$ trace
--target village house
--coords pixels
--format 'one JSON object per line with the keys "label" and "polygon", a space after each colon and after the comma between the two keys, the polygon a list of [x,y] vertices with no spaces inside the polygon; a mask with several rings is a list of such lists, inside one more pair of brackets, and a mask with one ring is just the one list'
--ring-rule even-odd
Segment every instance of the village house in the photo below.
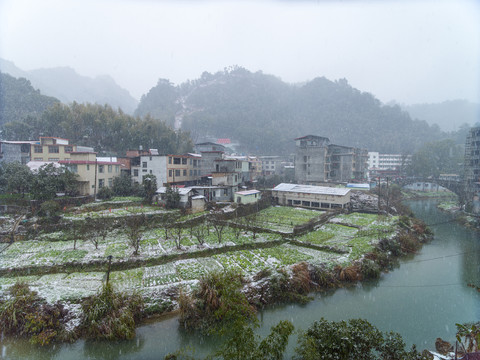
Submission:
{"label": "village house", "polygon": [[348,207],[350,203],[350,189],[319,186],[282,183],[276,186],[272,191],[272,198],[277,205],[290,206],[294,206],[317,209],[328,210]]}
{"label": "village house", "polygon": [[117,157],[97,157],[95,152],[70,152],[70,159],[61,160],[57,162],[72,172],[78,175],[78,189],[80,195],[91,196],[95,196],[98,192],[98,190],[104,187],[112,187],[114,178],[120,175],[120,171],[121,163],[117,161]]}
{"label": "village house", "polygon": [[261,192],[258,190],[245,190],[243,191],[239,191],[234,194],[235,198],[235,202],[239,204],[246,204],[258,202],[261,198]]}
{"label": "village house", "polygon": [[16,161],[26,165],[29,161],[45,162],[56,162],[70,159],[70,154],[75,151],[93,151],[93,148],[70,144],[69,140],[57,137],[41,137],[36,141],[0,141],[0,161],[9,162],[14,162]]}
{"label": "village house", "polygon": [[147,150],[138,150],[128,151],[126,155],[129,160],[132,180],[138,183],[142,183],[145,175],[153,175],[156,177],[158,186],[175,185],[191,185],[196,183],[202,176],[201,163],[201,156],[197,154],[173,155],[160,155],[157,149],[151,149]]}

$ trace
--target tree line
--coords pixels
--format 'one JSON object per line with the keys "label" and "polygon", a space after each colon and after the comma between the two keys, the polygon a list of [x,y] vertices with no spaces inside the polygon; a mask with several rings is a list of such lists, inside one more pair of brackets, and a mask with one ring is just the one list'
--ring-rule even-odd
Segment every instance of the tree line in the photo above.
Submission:
{"label": "tree line", "polygon": [[69,105],[56,103],[43,112],[41,116],[35,118],[31,117],[23,121],[14,121],[4,124],[2,128],[2,138],[10,140],[36,140],[41,136],[48,136],[65,138],[70,140],[72,144],[93,147],[96,152],[103,154],[111,154],[124,155],[127,150],[136,149],[142,146],[146,149],[153,148],[158,149],[160,154],[181,154],[191,151],[193,146],[189,133],[180,131],[176,132],[164,122],[155,119],[149,116],[142,118],[129,115],[120,110],[115,110],[108,105],[88,104],[79,104],[75,102]]}

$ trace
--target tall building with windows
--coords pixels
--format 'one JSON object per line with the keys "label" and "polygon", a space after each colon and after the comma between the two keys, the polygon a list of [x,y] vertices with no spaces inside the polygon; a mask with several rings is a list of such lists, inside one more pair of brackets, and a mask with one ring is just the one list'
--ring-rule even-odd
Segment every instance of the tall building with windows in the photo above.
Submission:
{"label": "tall building with windows", "polygon": [[464,173],[464,187],[466,207],[467,210],[477,214],[480,213],[480,127],[472,127],[469,132],[466,139],[465,150]]}
{"label": "tall building with windows", "polygon": [[295,179],[298,183],[305,184],[312,184],[328,182],[338,182],[365,181],[367,178],[367,170],[368,154],[367,150],[352,147],[330,144],[329,138],[312,135],[308,135],[296,139],[295,168]]}

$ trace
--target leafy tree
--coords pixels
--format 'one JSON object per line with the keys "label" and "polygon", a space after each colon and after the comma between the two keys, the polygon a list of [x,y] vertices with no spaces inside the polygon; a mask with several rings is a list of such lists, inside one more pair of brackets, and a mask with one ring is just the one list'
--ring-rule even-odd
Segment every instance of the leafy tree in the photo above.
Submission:
{"label": "leafy tree", "polygon": [[29,191],[33,175],[28,167],[17,162],[11,163],[3,163],[1,166],[1,174],[2,179],[1,181],[4,185],[6,191],[11,192],[16,192],[22,194],[23,198],[24,194]]}
{"label": "leafy tree", "polygon": [[38,172],[35,173],[33,178],[31,192],[34,199],[44,201],[54,199],[56,196],[56,192],[60,190],[60,177],[61,170],[53,165],[53,163],[49,163],[39,168]]}
{"label": "leafy tree", "polygon": [[420,148],[417,152],[413,154],[411,164],[406,171],[411,175],[423,177],[427,178],[428,177],[438,178],[441,173],[453,173],[460,174],[463,168],[463,163],[464,153],[461,147],[455,144],[453,140],[446,139],[448,140],[444,140],[427,143]]}
{"label": "leafy tree", "polygon": [[119,176],[114,178],[113,180],[113,184],[112,188],[113,192],[116,196],[130,196],[135,194],[135,190],[133,186],[132,179],[130,175],[126,173],[122,172]]}
{"label": "leafy tree", "polygon": [[152,199],[155,194],[157,190],[157,180],[155,175],[149,174],[143,177],[143,179],[142,184],[144,189],[145,199],[146,202],[151,203]]}
{"label": "leafy tree", "polygon": [[332,322],[323,318],[313,323],[307,331],[300,333],[296,350],[297,360],[324,359],[352,360],[356,359],[365,360],[377,359],[377,352],[381,360],[414,360],[423,358],[413,346],[411,351],[405,351],[405,344],[399,334],[391,332],[385,335],[374,326],[367,321],[362,319],[351,319],[347,321]]}
{"label": "leafy tree", "polygon": [[180,195],[177,189],[172,189],[171,185],[167,185],[166,190],[166,195],[165,193],[166,199],[166,208],[169,209],[174,209],[179,207],[180,199]]}

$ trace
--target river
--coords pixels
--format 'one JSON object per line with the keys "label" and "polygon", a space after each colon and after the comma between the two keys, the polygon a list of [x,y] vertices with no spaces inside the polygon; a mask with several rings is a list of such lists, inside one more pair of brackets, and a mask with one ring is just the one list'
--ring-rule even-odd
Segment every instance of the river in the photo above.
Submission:
{"label": "river", "polygon": [[[420,252],[401,260],[398,268],[381,276],[380,280],[316,295],[313,301],[306,305],[286,305],[272,307],[260,313],[261,326],[258,332],[262,335],[267,334],[271,326],[284,319],[290,320],[297,329],[305,329],[314,321],[323,317],[330,320],[340,320],[352,318],[365,318],[381,330],[399,332],[409,346],[416,344],[418,350],[433,349],[436,337],[454,342],[456,330],[455,324],[480,320],[480,293],[466,285],[472,283],[480,287],[480,233],[450,221],[454,216],[437,210],[435,200],[417,200],[409,203],[416,216],[430,224],[435,236],[432,242],[424,246]],[[195,348],[195,355],[203,356],[216,346],[215,340],[184,334],[178,330],[178,321],[175,316],[165,320],[145,325],[137,329],[137,338],[131,341],[113,342],[87,341],[80,340],[73,344],[65,344],[42,348],[31,346],[27,341],[2,339],[1,359],[163,359],[164,355],[183,347]],[[297,339],[291,338],[286,358],[291,358]]]}

